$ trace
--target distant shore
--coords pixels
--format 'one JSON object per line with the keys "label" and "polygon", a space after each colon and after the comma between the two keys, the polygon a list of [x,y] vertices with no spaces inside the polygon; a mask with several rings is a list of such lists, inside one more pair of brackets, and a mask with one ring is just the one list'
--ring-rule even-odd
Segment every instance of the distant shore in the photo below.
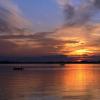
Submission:
{"label": "distant shore", "polygon": [[100,64],[100,61],[96,62],[89,62],[84,61],[80,62],[0,62],[0,64],[62,64],[60,65],[69,64]]}

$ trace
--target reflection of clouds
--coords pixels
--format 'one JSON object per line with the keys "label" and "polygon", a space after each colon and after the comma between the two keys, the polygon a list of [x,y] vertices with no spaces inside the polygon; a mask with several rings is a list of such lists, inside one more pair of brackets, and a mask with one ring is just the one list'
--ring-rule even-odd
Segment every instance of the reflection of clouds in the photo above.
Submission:
{"label": "reflection of clouds", "polygon": [[5,86],[3,87],[7,89],[7,91],[1,91],[4,93],[5,92],[8,94],[3,97],[4,98],[7,100],[8,99],[12,100],[16,100],[19,99],[20,100],[28,98],[34,93],[34,91],[37,93],[36,91],[38,87],[41,83],[41,81],[37,79],[41,76],[39,75],[33,75],[28,73],[24,74],[26,73],[20,74],[22,73],[19,74],[15,73],[15,75],[14,73],[12,77],[11,74],[9,74],[7,80],[6,78],[6,82],[4,82]]}
{"label": "reflection of clouds", "polygon": [[[35,66],[33,65],[20,65],[25,67],[25,70],[22,72],[13,72],[2,74],[1,72],[0,79],[1,80],[3,80],[0,83],[1,88],[0,91],[1,92],[0,96],[1,96],[0,98],[2,98],[6,100],[10,99],[11,100],[23,100],[32,98],[32,100],[37,100],[34,98],[38,98],[39,96],[39,100],[40,100],[45,97],[48,98],[45,100],[51,100],[50,97],[53,100],[58,100],[67,99],[65,100],[74,99],[78,99],[89,100],[93,99],[95,100],[99,100],[100,96],[99,98],[100,91],[99,86],[100,81],[99,76],[99,70],[94,68],[99,68],[99,65],[90,65],[86,64],[86,65],[81,64],[79,65],[72,64],[68,64],[61,68],[61,66],[56,65],[45,65],[45,68],[44,65]],[[35,68],[31,67],[34,66]]]}

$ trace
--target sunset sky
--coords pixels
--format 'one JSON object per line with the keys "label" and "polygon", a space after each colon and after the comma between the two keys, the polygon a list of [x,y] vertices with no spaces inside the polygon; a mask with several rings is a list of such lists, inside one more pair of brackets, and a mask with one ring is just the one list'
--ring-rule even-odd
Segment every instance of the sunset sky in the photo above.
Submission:
{"label": "sunset sky", "polygon": [[100,56],[100,0],[0,0],[0,56],[30,56],[51,55],[57,55],[76,56],[87,56],[96,55]]}

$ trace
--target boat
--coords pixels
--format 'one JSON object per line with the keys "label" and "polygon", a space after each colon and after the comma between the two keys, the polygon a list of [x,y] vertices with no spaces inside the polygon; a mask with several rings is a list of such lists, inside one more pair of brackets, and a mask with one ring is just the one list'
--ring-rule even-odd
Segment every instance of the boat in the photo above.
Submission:
{"label": "boat", "polygon": [[21,67],[14,67],[13,70],[17,71],[21,71],[25,69]]}

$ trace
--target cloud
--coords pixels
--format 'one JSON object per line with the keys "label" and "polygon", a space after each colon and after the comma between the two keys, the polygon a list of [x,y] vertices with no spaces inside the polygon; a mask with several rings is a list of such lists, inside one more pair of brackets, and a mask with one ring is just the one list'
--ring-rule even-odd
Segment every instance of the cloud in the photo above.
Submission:
{"label": "cloud", "polygon": [[0,55],[4,56],[12,54],[12,53],[15,49],[17,46],[15,43],[9,41],[4,39],[0,39]]}
{"label": "cloud", "polygon": [[94,6],[100,9],[100,0],[93,0]]}
{"label": "cloud", "polygon": [[[91,17],[93,17],[99,8],[99,4],[96,3],[100,1],[90,2],[88,2],[85,0],[84,4],[81,4],[78,6],[77,7],[69,3],[69,1],[66,2],[66,0],[60,0],[62,1],[58,1],[64,11],[65,21],[65,25],[58,29],[53,32],[42,32],[34,34],[27,34],[26,30],[27,28],[30,29],[30,27],[26,25],[30,24],[29,23],[22,15],[22,14],[18,8],[17,9],[15,5],[14,4],[12,8],[12,2],[9,6],[9,3],[5,4],[7,5],[0,6],[0,15],[1,13],[0,20],[0,33],[5,35],[0,36],[1,41],[0,42],[1,49],[0,52],[2,51],[2,54],[6,54],[21,55],[36,55],[55,54],[67,54],[75,50],[84,48],[88,49],[88,48],[95,52],[97,52],[99,50],[100,37],[99,32],[100,34],[100,25],[96,25],[95,23],[90,23],[91,21]],[[24,34],[25,32],[26,34],[26,35]],[[13,34],[16,33],[18,34]],[[89,1],[91,0],[87,0]],[[5,52],[4,50],[5,48]]]}
{"label": "cloud", "polygon": [[18,7],[18,6],[14,4],[9,0],[1,0],[0,3],[0,34],[19,34],[17,33],[21,34],[25,34],[25,31],[31,30],[31,26],[32,27],[30,22],[24,17],[23,16],[21,11]]}
{"label": "cloud", "polygon": [[92,8],[91,4],[84,4],[80,5],[77,9],[73,6],[69,4],[70,5],[67,4],[64,8],[65,20],[67,25],[82,25],[90,21],[90,18],[92,14],[92,10],[91,12]]}
{"label": "cloud", "polygon": [[[65,2],[62,3],[66,3],[62,5],[62,8],[64,12],[64,16],[65,18],[64,22],[64,26],[63,26],[54,33],[52,37],[58,38],[61,39],[66,39],[70,38],[71,40],[73,39],[82,41],[82,42],[79,46],[78,48],[78,45],[75,45],[75,48],[71,47],[70,50],[72,50],[73,48],[73,50],[81,48],[88,48],[95,52],[96,54],[95,50],[96,51],[100,50],[99,47],[99,41],[97,40],[100,40],[100,33],[99,35],[100,31],[100,20],[98,19],[99,20],[98,22],[98,26],[96,21],[95,23],[93,20],[94,19],[96,19],[95,14],[99,19],[99,15],[96,14],[99,14],[100,14],[100,0],[84,0],[84,3],[82,0],[78,0],[78,2],[81,2],[77,5],[75,4],[74,0],[69,0],[67,3]],[[66,45],[66,48],[63,48],[68,50],[68,45]],[[73,46],[72,44],[71,46]]]}
{"label": "cloud", "polygon": [[7,40],[1,39],[0,42],[0,51],[3,47],[4,49],[8,48],[12,48],[16,47],[16,43],[15,45],[14,43]]}
{"label": "cloud", "polygon": [[61,8],[70,0],[56,0],[56,1]]}
{"label": "cloud", "polygon": [[[49,33],[43,32],[45,33],[41,32],[43,33],[37,33],[33,35],[26,35],[28,36],[22,35],[10,35],[2,36],[1,35],[0,40],[4,40],[2,43],[1,41],[2,45],[6,45],[5,46],[7,49],[4,50],[8,52],[9,51],[10,55],[12,53],[14,55],[41,55],[54,54],[58,54],[62,53],[60,51],[64,46],[65,44],[68,45],[72,44],[75,45],[79,43],[81,41],[75,40],[69,40],[71,39],[64,40],[52,38],[49,37],[49,34],[55,34],[51,32],[52,33],[48,32]],[[7,41],[8,41],[9,45],[5,43],[7,43],[8,42],[4,42]],[[14,48],[13,50],[9,50],[11,48]],[[13,46],[11,47],[11,44],[13,44]],[[4,54],[5,54],[5,52],[1,53]],[[69,52],[68,50],[65,52]],[[4,48],[3,46],[1,47]]]}
{"label": "cloud", "polygon": [[64,12],[65,20],[65,24],[68,25],[81,25],[86,24],[92,21],[91,19],[97,12],[99,8],[100,10],[100,0],[84,0],[84,3],[82,0],[78,0],[78,2],[81,2],[76,6],[74,5],[76,5],[73,0],[57,0],[57,3],[60,5]]}

